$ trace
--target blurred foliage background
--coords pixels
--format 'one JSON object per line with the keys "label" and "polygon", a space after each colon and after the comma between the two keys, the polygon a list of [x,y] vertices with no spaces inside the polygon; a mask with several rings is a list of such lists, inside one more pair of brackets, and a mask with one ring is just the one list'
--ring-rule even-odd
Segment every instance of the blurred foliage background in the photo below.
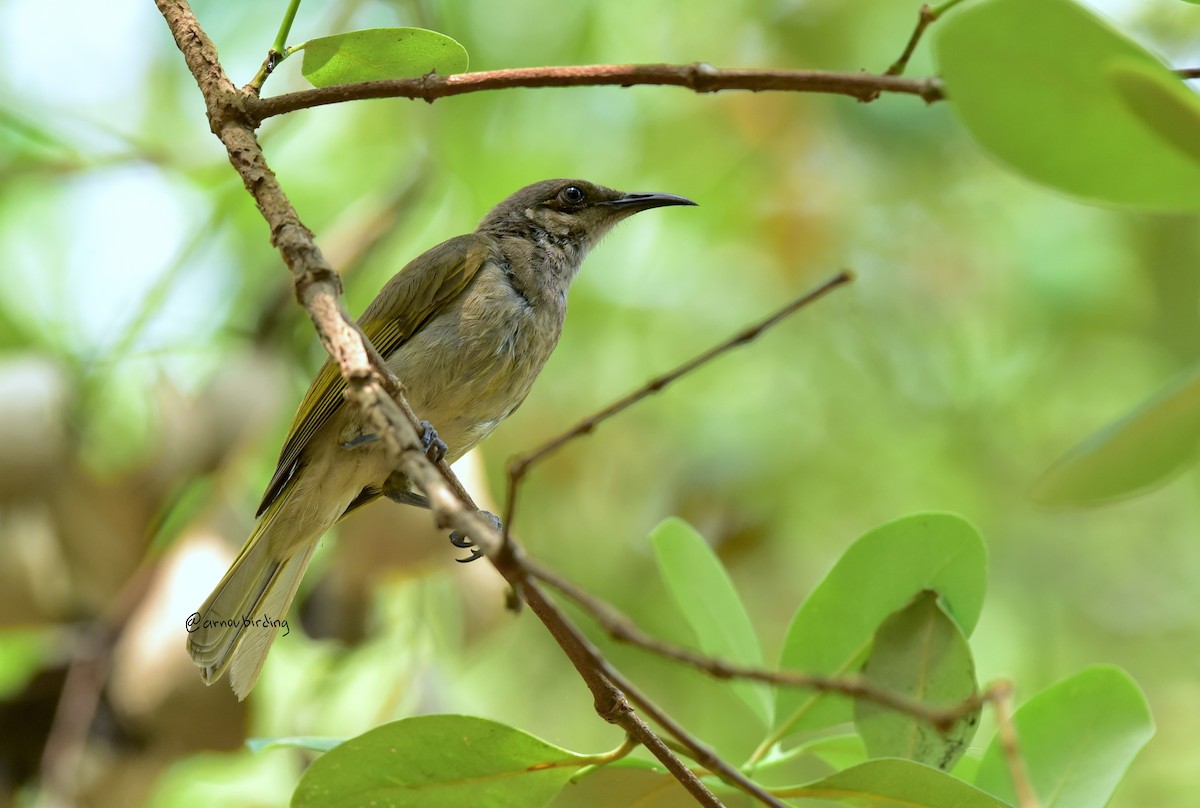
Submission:
{"label": "blurred foliage background", "polygon": [[[1123,665],[1146,691],[1160,729],[1112,804],[1184,806],[1200,786],[1194,755],[1200,724],[1200,491],[1193,471],[1142,497],[1096,510],[1048,511],[1031,505],[1027,491],[1057,456],[1162,385],[1197,356],[1197,221],[1085,206],[1016,177],[978,152],[944,105],[886,96],[867,106],[838,96],[730,93],[702,97],[672,88],[512,90],[425,103],[387,100],[313,109],[269,121],[262,132],[269,162],[346,283],[354,313],[413,255],[472,226],[495,203],[528,181],[572,175],[628,190],[686,194],[702,207],[659,211],[626,223],[591,255],[573,291],[565,336],[531,396],[475,457],[474,488],[502,494],[504,460],[551,437],[594,409],[719,340],[846,265],[858,282],[555,455],[532,473],[515,527],[533,553],[670,639],[691,641],[656,577],[646,533],[669,514],[695,523],[730,568],[771,658],[798,603],[852,539],[880,522],[921,509],[956,510],[980,527],[991,548],[990,594],[974,642],[981,680],[1012,675],[1025,696],[1093,661]],[[502,586],[484,562],[463,568],[424,514],[377,502],[326,539],[256,692],[240,706],[224,686],[206,690],[185,655],[183,625],[244,539],[292,411],[323,355],[257,213],[206,126],[201,99],[152,3],[0,0],[0,571],[0,805],[285,805],[307,756],[294,749],[248,752],[245,737],[352,734],[414,712],[466,712],[507,722],[574,750],[604,750],[620,741],[535,619],[504,612]],[[895,58],[915,22],[918,0],[759,0],[636,2],[357,0],[303,5],[291,41],[354,28],[410,24],[445,32],[467,46],[474,69],[602,62],[707,62],[719,66],[882,70]],[[598,639],[613,658],[700,736],[737,719],[725,693],[698,674]],[[286,4],[197,1],[194,6],[237,84],[257,70]],[[1195,65],[1200,9],[1176,1],[1089,3],[1177,65]],[[268,95],[303,86],[296,63],[286,63],[265,87]],[[909,73],[931,72],[926,42]]]}

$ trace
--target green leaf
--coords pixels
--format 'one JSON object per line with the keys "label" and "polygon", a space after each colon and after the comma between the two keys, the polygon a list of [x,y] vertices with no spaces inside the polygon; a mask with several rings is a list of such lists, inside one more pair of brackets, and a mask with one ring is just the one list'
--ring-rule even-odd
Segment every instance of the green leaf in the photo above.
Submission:
{"label": "green leaf", "polygon": [[942,771],[912,761],[900,759],[881,759],[870,761],[806,785],[774,792],[779,796],[814,798],[873,808],[1012,808],[991,795]]}
{"label": "green leaf", "polygon": [[1089,505],[1103,503],[1142,492],[1165,480],[1194,462],[1200,447],[1200,370],[1199,366],[1177,379],[1118,421],[1106,427],[1072,449],[1051,468],[1035,486],[1032,495],[1037,502],[1047,505]]}
{"label": "green leaf", "polygon": [[[935,708],[953,708],[977,693],[974,662],[966,639],[953,619],[941,609],[936,593],[925,591],[918,595],[911,604],[886,619],[877,631],[863,671],[864,678],[878,687]],[[963,753],[975,734],[980,712],[978,708],[965,715],[945,734],[927,722],[868,701],[855,701],[855,723],[871,757],[902,757],[949,771]]]}
{"label": "green leaf", "polygon": [[418,28],[381,28],[362,30],[313,39],[294,49],[304,51],[301,71],[305,78],[316,87],[322,87],[356,82],[417,77],[434,71],[443,76],[466,71],[468,64],[468,53],[457,41],[440,33]]}
{"label": "green leaf", "polygon": [[962,8],[937,27],[936,55],[953,111],[983,148],[1030,179],[1087,199],[1163,210],[1200,211],[1200,163],[1175,148],[1166,147],[1160,136],[1130,109],[1126,95],[1111,78],[1108,70],[1116,65],[1126,72],[1135,64],[1141,84],[1153,75],[1161,85],[1178,79],[1155,57],[1070,0],[989,0]]}
{"label": "green leaf", "polygon": [[1194,160],[1200,161],[1200,97],[1185,85],[1179,77],[1159,69],[1152,69],[1137,61],[1120,60],[1109,67],[1109,77],[1125,102],[1144,123],[1164,140]]}
{"label": "green leaf", "polygon": [[[1020,750],[1034,789],[1042,801],[1043,808],[1104,808],[1132,760],[1154,734],[1154,724],[1142,692],[1126,673],[1113,666],[1094,666],[1054,685],[1033,697],[1013,715]],[[975,781],[978,786],[1002,798],[1015,802],[1015,796],[999,739],[995,738],[984,754]]]}
{"label": "green leaf", "polygon": [[288,736],[284,737],[264,738],[250,738],[244,742],[249,751],[258,752],[279,748],[298,748],[320,752],[327,752],[344,742],[344,739],[315,736]]}
{"label": "green leaf", "polygon": [[[955,514],[931,512],[909,516],[882,525],[858,539],[799,608],[790,625],[781,654],[781,669],[838,676],[850,674],[862,666],[879,623],[923,590],[938,591],[964,634],[969,635],[978,620],[986,585],[986,552],[981,538],[973,526]],[[852,706],[846,698],[781,687],[776,700],[776,735],[781,738],[798,731],[822,728],[851,720]]]}
{"label": "green leaf", "polygon": [[[700,535],[686,522],[676,517],[664,521],[653,530],[650,537],[662,579],[695,635],[703,652],[743,666],[762,668],[764,664],[761,648],[749,617],[725,568]],[[730,686],[765,726],[770,725],[771,695],[767,685],[746,681],[733,681]]]}
{"label": "green leaf", "polygon": [[425,715],[389,723],[343,743],[315,760],[303,775],[291,801],[292,808],[352,808],[373,803],[401,808],[458,808],[465,805],[481,808],[546,805],[588,759],[498,722],[467,716]]}

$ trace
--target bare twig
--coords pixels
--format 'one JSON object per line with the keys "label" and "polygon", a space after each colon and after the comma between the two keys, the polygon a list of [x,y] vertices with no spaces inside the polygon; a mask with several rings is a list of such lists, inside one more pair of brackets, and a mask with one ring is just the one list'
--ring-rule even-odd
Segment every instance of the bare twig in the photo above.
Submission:
{"label": "bare twig", "polygon": [[1024,760],[1020,752],[1017,736],[1011,713],[1012,684],[1001,680],[988,689],[988,699],[993,704],[997,722],[997,733],[1018,801],[1019,808],[1040,808],[1040,804],[1030,780]]}
{"label": "bare twig", "polygon": [[729,90],[805,92],[845,95],[868,102],[883,93],[914,95],[931,104],[944,98],[941,82],[936,78],[913,79],[896,76],[805,70],[764,69],[719,69],[705,63],[688,65],[659,64],[558,66],[504,69],[442,76],[432,73],[419,78],[364,82],[300,91],[251,101],[247,109],[257,120],[312,107],[362,99],[395,98],[421,99],[431,103],[437,99],[460,94],[514,88],[659,85],[679,86],[702,94]]}
{"label": "bare twig", "polygon": [[927,3],[923,3],[918,12],[918,20],[910,37],[901,55],[885,72],[884,76],[898,76],[902,75],[907,66],[910,59],[927,28],[948,11],[962,2],[964,0],[948,0],[935,8]]}
{"label": "bare twig", "polygon": [[514,518],[518,489],[530,467],[574,439],[592,432],[602,422],[664,388],[675,381],[734,348],[752,341],[768,329],[797,311],[814,302],[838,287],[853,281],[853,272],[844,270],[758,322],[678,366],[674,369],[652,379],[641,387],[587,417],[565,432],[527,453],[511,459],[507,467],[508,486],[502,524],[506,536]]}
{"label": "bare twig", "polygon": [[929,3],[923,3],[919,10],[917,23],[900,57],[885,71],[883,75],[896,76],[902,75],[926,28],[938,18]]}
{"label": "bare twig", "polygon": [[878,688],[865,679],[853,676],[839,677],[825,676],[793,671],[774,671],[742,666],[658,639],[640,629],[628,616],[620,612],[605,601],[590,594],[532,559],[526,559],[526,565],[532,574],[582,607],[613,639],[689,665],[715,678],[752,680],[770,684],[839,694],[859,700],[871,702],[927,722],[942,732],[948,731],[958,721],[981,706],[985,699],[983,695],[975,695],[950,708],[935,708],[888,690]]}

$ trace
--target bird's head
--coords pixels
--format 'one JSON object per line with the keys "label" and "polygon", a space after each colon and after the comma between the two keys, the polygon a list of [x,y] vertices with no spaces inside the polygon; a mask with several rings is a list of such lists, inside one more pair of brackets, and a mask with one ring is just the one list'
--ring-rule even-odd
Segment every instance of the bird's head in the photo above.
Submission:
{"label": "bird's head", "polygon": [[697,204],[681,196],[658,193],[626,193],[585,181],[573,179],[554,179],[540,182],[521,189],[495,207],[480,223],[477,231],[496,235],[523,236],[535,241],[545,239],[575,248],[582,256],[619,222],[635,213],[657,207]]}

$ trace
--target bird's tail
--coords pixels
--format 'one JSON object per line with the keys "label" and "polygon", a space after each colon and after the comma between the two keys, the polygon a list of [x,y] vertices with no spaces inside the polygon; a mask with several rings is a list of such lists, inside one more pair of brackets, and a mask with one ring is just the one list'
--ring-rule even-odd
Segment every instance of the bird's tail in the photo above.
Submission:
{"label": "bird's tail", "polygon": [[188,650],[195,664],[202,668],[205,684],[212,684],[228,671],[231,686],[240,701],[244,699],[255,683],[317,543],[316,540],[289,545],[290,555],[282,555],[271,540],[272,527],[276,525],[281,503],[277,502],[263,516],[228,571],[199,610],[195,625],[188,638]]}

